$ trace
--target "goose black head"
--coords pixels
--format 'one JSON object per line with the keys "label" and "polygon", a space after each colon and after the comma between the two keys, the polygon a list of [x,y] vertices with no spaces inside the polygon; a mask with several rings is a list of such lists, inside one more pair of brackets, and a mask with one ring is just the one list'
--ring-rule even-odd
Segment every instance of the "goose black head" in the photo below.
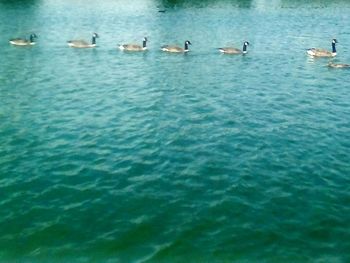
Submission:
{"label": "goose black head", "polygon": [[332,42],[332,43],[336,44],[334,43],[338,43],[337,39],[333,39]]}
{"label": "goose black head", "polygon": [[147,42],[148,41],[147,37],[144,37],[143,41]]}
{"label": "goose black head", "polygon": [[243,45],[243,54],[246,54],[247,52],[247,47],[249,44],[249,42],[245,41]]}
{"label": "goose black head", "polygon": [[97,33],[93,33],[93,37],[95,38],[99,38],[99,35]]}
{"label": "goose black head", "polygon": [[190,45],[192,45],[190,41],[188,40],[186,40],[185,44]]}
{"label": "goose black head", "polygon": [[29,39],[32,44],[34,41],[37,37],[38,36],[34,33],[32,34],[31,34]]}

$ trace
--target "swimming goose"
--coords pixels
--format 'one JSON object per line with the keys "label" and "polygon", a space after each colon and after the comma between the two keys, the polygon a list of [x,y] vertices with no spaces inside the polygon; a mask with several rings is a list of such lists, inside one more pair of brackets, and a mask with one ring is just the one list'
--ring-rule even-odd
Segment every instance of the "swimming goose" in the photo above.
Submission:
{"label": "swimming goose", "polygon": [[329,62],[328,65],[328,67],[335,68],[350,68],[350,64],[344,64]]}
{"label": "swimming goose", "polygon": [[68,41],[67,40],[68,46],[76,48],[91,48],[96,47],[96,38],[98,38],[99,37],[97,33],[93,33],[92,37],[92,41],[91,44],[90,44],[84,40],[72,40]]}
{"label": "swimming goose", "polygon": [[161,50],[166,52],[177,53],[185,53],[189,51],[188,45],[191,45],[191,42],[187,40],[186,42],[185,40],[184,48],[179,47],[177,46],[165,45],[161,47]]}
{"label": "swimming goose", "polygon": [[37,39],[37,35],[33,33],[32,35],[31,33],[29,40],[20,38],[10,39],[9,42],[10,44],[18,46],[27,46],[34,45],[36,44],[34,40],[35,40],[36,37]]}
{"label": "swimming goose", "polygon": [[247,42],[244,42],[242,50],[241,50],[237,48],[229,47],[219,48],[219,51],[225,54],[246,54],[247,52],[247,47],[249,44],[249,42],[245,41]]}
{"label": "swimming goose", "polygon": [[333,39],[332,42],[332,52],[322,49],[312,48],[307,50],[307,54],[314,57],[333,57],[337,55],[336,50],[336,43],[338,43],[339,42],[335,39]]}
{"label": "swimming goose", "polygon": [[124,44],[119,46],[119,49],[125,51],[143,51],[147,50],[146,44],[148,40],[146,37],[144,37],[142,46],[134,44]]}

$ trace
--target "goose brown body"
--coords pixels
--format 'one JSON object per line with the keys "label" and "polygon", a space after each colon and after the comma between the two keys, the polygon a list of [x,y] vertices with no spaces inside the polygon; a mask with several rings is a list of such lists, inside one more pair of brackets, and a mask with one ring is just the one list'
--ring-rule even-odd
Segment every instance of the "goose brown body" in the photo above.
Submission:
{"label": "goose brown body", "polygon": [[189,45],[191,45],[191,42],[187,40],[186,42],[185,40],[184,48],[183,48],[176,46],[169,45],[165,45],[161,47],[161,50],[165,52],[176,53],[185,53],[189,51],[188,46]]}
{"label": "goose brown body", "polygon": [[328,67],[335,68],[350,68],[350,64],[345,64],[337,63],[329,62],[328,65]]}
{"label": "goose brown body", "polygon": [[98,38],[99,37],[97,33],[94,33],[92,37],[92,39],[91,43],[86,42],[88,41],[82,40],[73,40],[67,41],[67,43],[69,47],[78,48],[92,48],[96,47],[96,38]]}
{"label": "goose brown body", "polygon": [[133,44],[124,44],[119,46],[119,49],[125,51],[143,51],[147,50],[147,46],[146,45],[147,41],[148,41],[146,37],[143,39],[143,43],[141,47],[141,45]]}
{"label": "goose brown body", "polygon": [[241,54],[246,54],[247,52],[247,47],[249,44],[249,42],[245,41],[243,45],[243,46],[242,50],[241,50],[237,48],[231,47],[227,47],[219,48],[219,51],[225,54],[230,54],[234,55]]}
{"label": "goose brown body", "polygon": [[36,44],[35,39],[36,38],[37,38],[36,34],[31,34],[29,39],[17,38],[11,39],[10,38],[9,43],[16,46],[31,46]]}
{"label": "goose brown body", "polygon": [[323,49],[315,48],[311,48],[307,50],[307,54],[313,57],[335,57],[337,54],[335,45],[339,42],[335,39],[333,39],[332,42],[332,51],[330,51]]}

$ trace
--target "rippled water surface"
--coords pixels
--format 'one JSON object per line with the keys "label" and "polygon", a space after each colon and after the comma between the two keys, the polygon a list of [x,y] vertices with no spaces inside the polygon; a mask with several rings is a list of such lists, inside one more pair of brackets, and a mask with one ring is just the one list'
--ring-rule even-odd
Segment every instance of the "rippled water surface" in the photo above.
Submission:
{"label": "rippled water surface", "polygon": [[[349,70],[327,68],[328,59],[309,59],[304,51],[310,47],[331,48],[331,38],[338,38],[338,55],[334,62],[350,63],[350,2],[343,0],[298,1],[284,0],[221,1],[149,0],[63,1],[49,0],[8,1],[0,0],[0,262],[305,262],[350,263],[350,99]],[[90,39],[93,32],[100,34],[97,49],[69,49],[65,41],[78,38]],[[140,43],[145,35],[149,38],[149,51],[135,54],[124,53],[116,49],[117,44],[132,42]],[[34,48],[20,48],[8,45],[8,38],[26,37],[34,31],[39,37]],[[187,55],[162,53],[159,47],[165,44],[182,44],[188,39],[193,43]],[[244,40],[251,42],[246,56],[229,56],[220,54],[216,48],[231,45],[241,48]]]}

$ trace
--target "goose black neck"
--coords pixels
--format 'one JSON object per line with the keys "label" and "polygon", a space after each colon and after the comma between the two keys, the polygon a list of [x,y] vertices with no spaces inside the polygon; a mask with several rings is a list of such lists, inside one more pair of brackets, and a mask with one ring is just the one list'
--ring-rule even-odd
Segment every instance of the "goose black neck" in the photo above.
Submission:
{"label": "goose black neck", "polygon": [[96,43],[96,36],[93,36],[92,39],[92,44],[95,45]]}
{"label": "goose black neck", "polygon": [[148,41],[144,40],[143,41],[143,48],[146,48],[146,42]]}
{"label": "goose black neck", "polygon": [[243,46],[243,52],[247,52],[247,45],[245,43]]}
{"label": "goose black neck", "polygon": [[184,50],[187,51],[188,51],[188,44],[189,43],[185,42],[185,46]]}
{"label": "goose black neck", "polygon": [[332,53],[336,53],[336,45],[333,41],[332,46]]}
{"label": "goose black neck", "polygon": [[30,35],[30,42],[33,43],[34,41],[34,36],[32,35]]}

